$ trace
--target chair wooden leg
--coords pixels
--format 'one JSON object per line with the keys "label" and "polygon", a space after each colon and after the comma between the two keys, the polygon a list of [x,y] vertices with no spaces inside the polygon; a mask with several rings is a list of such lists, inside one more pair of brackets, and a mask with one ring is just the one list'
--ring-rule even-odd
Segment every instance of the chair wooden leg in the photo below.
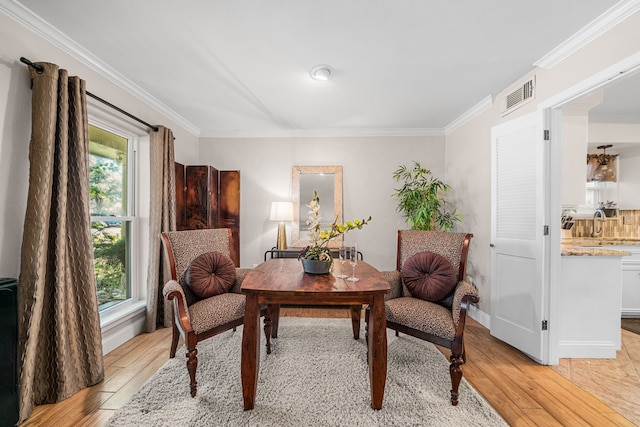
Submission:
{"label": "chair wooden leg", "polygon": [[195,397],[197,392],[196,371],[198,363],[197,354],[197,349],[194,348],[186,353],[186,357],[188,358],[187,363],[187,368],[189,373],[190,379],[190,386],[191,392],[190,390],[191,397]]}
{"label": "chair wooden leg", "polygon": [[170,350],[170,358],[174,358],[177,350],[177,346],[179,339],[180,335],[178,329],[174,320],[173,322],[172,320],[172,340]]}
{"label": "chair wooden leg", "polygon": [[[365,313],[365,341],[367,344],[367,350],[368,348],[368,340],[369,322],[369,310],[366,310]],[[368,356],[367,359],[368,361]]]}
{"label": "chair wooden leg", "polygon": [[276,304],[272,305],[272,327],[271,338],[277,338],[278,332],[279,323],[280,315],[280,306],[279,304]]}
{"label": "chair wooden leg", "polygon": [[452,354],[450,357],[451,364],[450,365],[450,373],[452,386],[451,393],[451,403],[454,407],[458,404],[459,392],[459,385],[461,381],[462,377],[462,372],[461,365],[464,363],[463,358],[461,355]]}
{"label": "chair wooden leg", "polygon": [[352,322],[352,327],[354,339],[357,340],[359,339],[360,325],[361,317],[362,305],[351,305],[350,310]]}

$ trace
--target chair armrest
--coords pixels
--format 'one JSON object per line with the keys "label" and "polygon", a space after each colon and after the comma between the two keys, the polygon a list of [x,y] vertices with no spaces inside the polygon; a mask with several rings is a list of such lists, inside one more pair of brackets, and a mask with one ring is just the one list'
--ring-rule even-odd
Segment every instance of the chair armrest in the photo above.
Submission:
{"label": "chair armrest", "polygon": [[463,280],[458,283],[455,290],[452,308],[452,314],[457,336],[461,336],[463,332],[466,319],[467,310],[469,303],[479,303],[479,297],[477,289],[471,284]]}
{"label": "chair armrest", "polygon": [[246,268],[236,268],[236,279],[234,284],[230,290],[229,292],[241,294],[241,286],[242,282],[246,276],[251,270],[252,269]]}
{"label": "chair armrest", "polygon": [[383,271],[381,272],[387,280],[391,288],[391,292],[384,296],[385,301],[403,296],[402,283],[402,279],[399,271],[396,270],[392,271]]}
{"label": "chair armrest", "polygon": [[192,330],[190,323],[190,319],[187,307],[186,297],[181,285],[176,280],[170,280],[165,285],[163,289],[163,296],[170,301],[172,301],[173,309],[174,322],[181,325],[181,327],[184,331],[188,331]]}

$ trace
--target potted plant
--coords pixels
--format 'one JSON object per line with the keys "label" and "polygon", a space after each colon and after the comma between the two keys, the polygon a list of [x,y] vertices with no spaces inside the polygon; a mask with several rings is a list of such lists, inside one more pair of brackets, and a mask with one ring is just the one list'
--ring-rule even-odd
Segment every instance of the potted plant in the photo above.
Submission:
{"label": "potted plant", "polygon": [[422,167],[418,162],[414,162],[414,167],[410,169],[402,165],[394,172],[393,176],[397,182],[402,182],[402,186],[396,190],[394,194],[399,200],[396,210],[404,215],[408,224],[415,230],[436,230],[449,231],[453,229],[454,223],[461,222],[462,215],[453,210],[448,210],[444,195],[449,191],[451,187],[438,178],[433,177],[431,171]]}
{"label": "potted plant", "polygon": [[302,262],[304,271],[313,274],[325,274],[330,272],[332,267],[332,259],[331,252],[328,246],[331,240],[348,232],[354,229],[360,229],[371,220],[371,216],[367,219],[358,219],[341,224],[337,223],[337,218],[328,230],[322,230],[320,224],[320,217],[319,213],[320,205],[320,200],[316,191],[314,191],[312,200],[308,206],[310,209],[310,216],[306,223],[310,227],[309,236],[312,244],[302,249],[298,257]]}

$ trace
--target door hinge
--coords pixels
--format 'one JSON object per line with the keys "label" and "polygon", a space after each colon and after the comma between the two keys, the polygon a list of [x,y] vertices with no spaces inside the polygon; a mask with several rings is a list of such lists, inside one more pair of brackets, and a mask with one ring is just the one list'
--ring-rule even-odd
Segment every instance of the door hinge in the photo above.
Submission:
{"label": "door hinge", "polygon": [[548,130],[544,130],[543,135],[545,141],[549,141],[550,139],[550,131]]}
{"label": "door hinge", "polygon": [[544,225],[543,230],[543,235],[547,236],[548,234],[549,236],[549,227],[548,225]]}
{"label": "door hinge", "polygon": [[548,330],[548,322],[547,320],[543,320],[542,323],[542,329],[543,331]]}

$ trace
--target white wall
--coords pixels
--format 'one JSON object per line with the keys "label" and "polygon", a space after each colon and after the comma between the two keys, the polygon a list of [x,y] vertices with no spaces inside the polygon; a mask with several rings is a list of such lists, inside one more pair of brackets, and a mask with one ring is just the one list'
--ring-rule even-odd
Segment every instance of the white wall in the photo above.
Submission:
{"label": "white wall", "polygon": [[449,133],[446,138],[446,179],[458,190],[456,203],[460,210],[466,214],[468,229],[475,234],[471,245],[468,270],[480,292],[479,309],[488,314],[491,310],[490,303],[490,233],[491,221],[490,198],[490,171],[491,165],[490,152],[491,148],[490,133],[492,127],[525,114],[536,110],[540,104],[614,64],[627,58],[640,51],[640,13],[636,13],[575,53],[550,69],[533,69],[517,81],[523,81],[533,73],[536,77],[536,99],[505,117],[500,117],[499,102],[507,91],[506,88],[494,98],[494,104],[491,108]]}
{"label": "white wall", "polygon": [[[412,166],[413,161],[418,161],[440,178],[444,178],[444,136],[426,137],[319,138],[300,138],[202,139],[200,145],[201,161],[222,170],[241,170],[241,266],[248,267],[263,261],[264,252],[276,245],[277,223],[269,220],[271,202],[290,200],[292,167],[310,165],[343,165],[343,216],[345,221],[372,215],[372,222],[361,230],[351,231],[346,240],[357,242],[367,262],[382,270],[395,269],[397,240],[397,230],[407,228],[402,217],[395,211],[397,203],[392,195],[398,186],[392,175],[401,164]],[[289,229],[287,235],[289,243],[291,234]],[[305,196],[301,194],[301,201],[305,201]]]}

